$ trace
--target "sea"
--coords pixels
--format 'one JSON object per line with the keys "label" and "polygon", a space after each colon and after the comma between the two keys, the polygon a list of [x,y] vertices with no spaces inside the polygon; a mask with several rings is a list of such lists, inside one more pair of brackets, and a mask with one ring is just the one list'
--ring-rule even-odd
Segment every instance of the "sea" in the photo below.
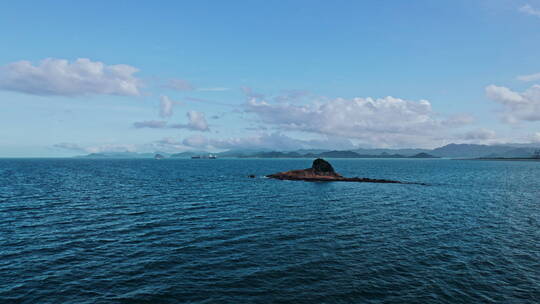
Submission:
{"label": "sea", "polygon": [[540,303],[540,162],[451,160],[447,159],[328,159],[341,175],[397,180],[427,184],[396,184],[282,181],[265,178],[265,174],[310,167],[311,159],[70,159],[0,159],[0,303]]}

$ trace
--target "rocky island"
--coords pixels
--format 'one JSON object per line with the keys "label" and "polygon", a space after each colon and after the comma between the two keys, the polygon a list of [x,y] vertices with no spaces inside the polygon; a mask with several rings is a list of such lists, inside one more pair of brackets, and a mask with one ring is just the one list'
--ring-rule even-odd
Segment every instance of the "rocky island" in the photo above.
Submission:
{"label": "rocky island", "polygon": [[314,160],[311,168],[300,170],[294,170],[267,175],[268,178],[283,180],[319,181],[331,181],[354,182],[386,183],[406,183],[400,181],[379,179],[375,179],[355,177],[347,178],[335,172],[331,164],[323,159],[318,158]]}

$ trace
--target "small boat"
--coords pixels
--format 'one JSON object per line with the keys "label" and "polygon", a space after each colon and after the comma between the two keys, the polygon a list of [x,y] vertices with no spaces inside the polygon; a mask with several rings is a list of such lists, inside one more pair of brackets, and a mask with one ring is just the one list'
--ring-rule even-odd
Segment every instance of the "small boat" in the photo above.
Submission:
{"label": "small boat", "polygon": [[217,157],[217,156],[213,154],[210,154],[206,155],[197,155],[190,157],[193,159],[216,159]]}

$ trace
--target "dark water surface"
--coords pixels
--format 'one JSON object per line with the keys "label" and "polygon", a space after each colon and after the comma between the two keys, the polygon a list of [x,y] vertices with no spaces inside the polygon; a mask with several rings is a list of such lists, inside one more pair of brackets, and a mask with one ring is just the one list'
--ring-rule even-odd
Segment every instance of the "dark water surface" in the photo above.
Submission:
{"label": "dark water surface", "polygon": [[313,183],[246,178],[248,174],[262,175],[284,170],[310,167],[310,160],[261,160],[229,159],[207,160],[162,160],[2,159],[0,163],[0,302],[5,303],[404,303],[540,303],[540,162],[511,162],[432,160],[331,160],[336,170],[344,175],[426,182],[431,186],[357,183]]}

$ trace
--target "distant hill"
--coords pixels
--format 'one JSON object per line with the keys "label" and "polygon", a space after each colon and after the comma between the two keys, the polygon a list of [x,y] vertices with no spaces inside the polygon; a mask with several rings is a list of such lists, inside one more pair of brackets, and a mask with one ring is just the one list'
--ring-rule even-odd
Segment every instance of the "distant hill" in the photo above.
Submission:
{"label": "distant hill", "polygon": [[513,149],[506,151],[503,153],[495,153],[487,155],[481,157],[488,158],[529,158],[534,156],[537,149],[533,148],[513,148]]}
{"label": "distant hill", "polygon": [[271,152],[271,150],[263,149],[233,149],[235,150],[230,150],[222,152],[217,153],[215,154],[219,156],[217,157],[247,157],[255,155],[259,153],[267,152]]}
{"label": "distant hill", "polygon": [[423,152],[416,154],[412,156],[409,156],[409,158],[437,158],[439,157]]}
{"label": "distant hill", "polygon": [[361,155],[376,155],[387,154],[394,155],[411,156],[415,155],[419,153],[429,153],[432,151],[428,149],[416,149],[412,148],[406,149],[369,149],[361,148],[363,149],[359,149],[351,150]]}
{"label": "distant hill", "polygon": [[325,158],[359,158],[360,156],[361,155],[357,153],[352,151],[329,151],[327,152],[323,152],[319,154],[318,153],[318,157]]}
{"label": "distant hill", "polygon": [[[156,153],[147,153],[125,152],[101,152],[99,153],[91,153],[87,155],[79,156],[76,157],[79,158],[98,158],[102,159],[109,158],[120,158],[118,159],[125,158],[123,159],[130,158],[154,158],[154,157]],[[166,156],[167,154],[162,153],[158,153]]]}
{"label": "distant hill", "polygon": [[261,152],[250,155],[244,155],[239,157],[252,158],[300,158],[305,156],[297,152],[286,152],[272,151],[270,152]]}
{"label": "distant hill", "polygon": [[369,154],[362,155],[355,152],[346,150],[342,151],[335,150],[333,151],[327,151],[319,153],[314,153],[310,152],[308,153],[302,154],[296,151],[294,152],[281,152],[277,151],[265,152],[261,152],[250,155],[243,155],[237,157],[248,158],[320,158],[384,158],[406,158],[406,156],[398,154],[392,154],[384,153],[377,155],[367,155]]}
{"label": "distant hill", "polygon": [[505,146],[491,146],[487,145],[465,144],[450,144],[445,146],[431,150],[431,154],[441,157],[462,158],[472,158],[483,157],[489,155],[497,155],[505,153],[513,149],[513,147]]}
{"label": "distant hill", "polygon": [[[218,158],[228,157],[245,158],[315,158],[319,157],[324,158],[435,158],[439,157],[454,158],[524,158],[533,157],[535,151],[540,149],[540,144],[535,145],[531,144],[489,145],[465,144],[450,144],[432,150],[424,149],[371,149],[337,150],[307,149],[292,151],[282,151],[260,150],[249,149],[243,150],[231,150],[212,154],[217,155]],[[146,153],[124,152],[113,152],[93,153],[83,156],[77,156],[84,158],[154,158],[156,154],[160,154],[167,158],[189,158],[200,155],[207,155],[211,152],[203,151],[186,151],[180,153],[170,154],[162,152]]]}

